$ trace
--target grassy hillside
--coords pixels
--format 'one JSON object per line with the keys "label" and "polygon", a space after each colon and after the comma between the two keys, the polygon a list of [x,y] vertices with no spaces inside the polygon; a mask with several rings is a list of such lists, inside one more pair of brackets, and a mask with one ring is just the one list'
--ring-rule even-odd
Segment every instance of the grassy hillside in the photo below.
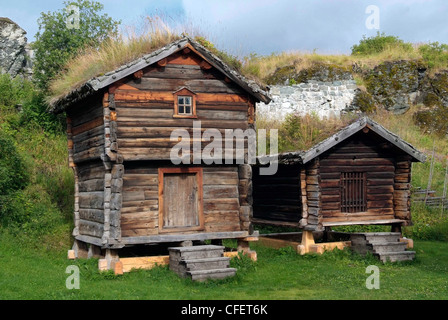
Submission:
{"label": "grassy hillside", "polygon": [[[40,93],[36,91],[30,82],[18,79],[12,80],[6,75],[1,75],[0,80],[0,87],[3,95],[0,99],[0,149],[0,170],[2,185],[0,197],[0,232],[7,232],[12,234],[19,240],[32,246],[42,246],[54,248],[68,248],[70,241],[70,225],[72,220],[74,183],[72,170],[67,166],[67,143],[62,120],[46,113],[46,106]],[[14,168],[13,176],[8,174]],[[3,152],[7,147],[7,153]]]}

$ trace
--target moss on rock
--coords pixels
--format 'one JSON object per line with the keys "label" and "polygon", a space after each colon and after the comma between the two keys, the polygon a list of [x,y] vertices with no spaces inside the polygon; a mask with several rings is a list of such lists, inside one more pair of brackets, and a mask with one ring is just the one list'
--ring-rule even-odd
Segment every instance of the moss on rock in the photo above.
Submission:
{"label": "moss on rock", "polygon": [[359,91],[356,95],[352,103],[352,109],[362,111],[360,112],[368,114],[372,113],[375,113],[377,109],[375,101],[371,94],[367,92],[363,91]]}
{"label": "moss on rock", "polygon": [[265,79],[263,80],[269,85],[283,85],[287,82],[288,82],[296,76],[296,70],[294,65],[288,65],[290,66],[286,66],[278,68],[277,68],[273,74],[269,76]]}
{"label": "moss on rock", "polygon": [[346,80],[354,80],[349,68],[337,65],[318,62],[315,62],[311,67],[297,71],[295,65],[291,65],[279,68],[271,75],[264,79],[267,84],[272,85],[280,85],[296,83],[305,83],[311,80],[325,82],[330,82]]}

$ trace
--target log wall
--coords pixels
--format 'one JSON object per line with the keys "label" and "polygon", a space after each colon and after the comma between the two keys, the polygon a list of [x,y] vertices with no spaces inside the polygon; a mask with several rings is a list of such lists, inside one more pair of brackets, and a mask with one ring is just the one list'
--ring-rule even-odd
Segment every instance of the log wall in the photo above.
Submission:
{"label": "log wall", "polygon": [[[322,225],[323,221],[322,213],[324,208],[322,199],[324,194],[322,184],[324,183],[321,179],[321,172],[320,161],[318,157],[305,165],[306,196],[306,201],[307,213],[302,214],[307,216],[306,224],[304,227],[305,230],[315,231],[319,231],[323,229]],[[305,222],[301,222],[302,225]]]}
{"label": "log wall", "polygon": [[74,163],[79,163],[100,159],[101,155],[104,154],[104,117],[102,103],[102,95],[98,95],[87,100],[81,105],[75,106],[66,112],[71,125],[71,130],[69,140],[69,149],[72,148],[72,159]]}
{"label": "log wall", "polygon": [[[396,179],[396,163],[397,150],[393,150],[384,141],[379,141],[368,134],[362,132],[353,136],[350,140],[340,144],[330,151],[320,157],[320,169],[322,200],[322,210],[323,222],[338,222],[351,221],[349,222],[376,220],[387,220],[394,219],[394,199],[400,192],[395,193]],[[352,213],[341,212],[341,200],[340,180],[341,172],[365,172],[367,189],[366,191],[367,199],[367,208],[366,212]],[[402,185],[401,187],[409,189],[409,185]],[[403,205],[402,202],[397,202],[397,207]],[[398,180],[407,180],[408,176],[404,177]],[[400,167],[405,165],[400,163]]]}
{"label": "log wall", "polygon": [[[159,235],[159,194],[158,167],[171,167],[169,163],[156,165],[148,162],[124,163],[121,218],[121,238]],[[218,232],[241,231],[240,221],[239,184],[238,168],[227,166],[203,167],[203,196],[204,230],[179,232],[183,234],[202,232]]]}
{"label": "log wall", "polygon": [[78,191],[75,197],[78,203],[75,207],[75,227],[76,231],[75,234],[94,238],[98,241],[101,241],[104,230],[104,222],[105,218],[104,213],[104,167],[102,161],[95,161],[93,162],[84,162],[78,165],[76,169],[77,171]]}
{"label": "log wall", "polygon": [[411,199],[410,201],[411,194],[410,190],[411,186],[411,173],[412,165],[411,160],[409,156],[399,156],[396,160],[395,172],[394,181],[394,203],[393,201],[395,217],[399,219],[406,220],[405,225],[412,225],[411,216]]}
{"label": "log wall", "polygon": [[[116,111],[117,133],[117,140],[119,151],[125,161],[138,160],[170,159],[170,152],[172,147],[178,144],[178,140],[171,142],[170,137],[173,130],[178,129],[186,129],[192,138],[193,121],[200,120],[202,131],[209,128],[218,129],[224,139],[225,129],[240,129],[245,130],[251,126],[249,114],[253,107],[253,103],[245,93],[213,68],[205,69],[199,56],[191,52],[187,54],[175,54],[168,58],[164,66],[154,65],[144,69],[141,77],[128,79],[124,83],[118,84],[110,92],[114,98],[114,104]],[[173,93],[184,86],[195,93],[197,118],[174,118],[174,97]],[[201,143],[201,149],[211,142],[203,139]]]}
{"label": "log wall", "polygon": [[260,175],[260,167],[253,167],[254,172],[253,181],[253,196],[254,218],[260,221],[292,222],[298,225],[302,215],[302,208],[300,186],[300,166],[279,165],[277,173],[273,176],[267,175]]}
{"label": "log wall", "polygon": [[69,165],[74,169],[75,183],[74,227],[73,235],[91,243],[101,244],[103,239],[105,216],[104,207],[105,175],[104,166],[101,158],[104,153],[104,118],[101,95],[97,95],[74,107],[67,111],[67,132],[69,155]]}

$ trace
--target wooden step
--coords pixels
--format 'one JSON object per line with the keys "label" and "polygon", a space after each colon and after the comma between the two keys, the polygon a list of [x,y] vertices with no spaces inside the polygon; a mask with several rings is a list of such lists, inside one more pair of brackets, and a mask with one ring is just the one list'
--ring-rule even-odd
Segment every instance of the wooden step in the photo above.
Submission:
{"label": "wooden step", "polygon": [[415,256],[415,252],[411,251],[406,251],[407,243],[405,242],[400,242],[401,233],[397,232],[379,232],[375,233],[356,233],[349,235],[352,243],[351,248],[353,251],[364,255],[370,252],[379,258],[383,262],[389,261],[391,262],[400,261],[413,260]]}
{"label": "wooden step", "polygon": [[377,255],[382,262],[388,262],[407,261],[411,261],[414,259],[415,255],[415,251],[404,251],[400,252],[385,252]]}
{"label": "wooden step", "polygon": [[375,233],[354,233],[350,235],[351,242],[355,245],[364,245],[365,243],[376,244],[374,243],[393,242],[399,242],[401,235],[400,233],[388,232],[379,232]]}
{"label": "wooden step", "polygon": [[201,270],[193,271],[189,271],[187,272],[187,276],[191,278],[194,281],[204,281],[212,279],[212,280],[223,279],[235,276],[236,272],[236,268],[223,268],[223,269]]}
{"label": "wooden step", "polygon": [[217,269],[223,269],[229,267],[230,263],[230,258],[226,257],[220,257],[216,258],[210,258],[187,260],[180,260],[178,264],[176,263],[170,263],[170,270],[175,272],[184,277],[188,271],[208,270]]}
{"label": "wooden step", "polygon": [[372,250],[374,253],[378,253],[380,254],[388,252],[402,252],[406,251],[407,243],[401,242],[388,242],[380,243],[382,242],[378,242],[374,244],[372,244]]}
{"label": "wooden step", "polygon": [[197,259],[222,257],[224,250],[224,246],[207,245],[201,246],[179,247],[174,247],[168,248],[170,257],[170,260],[176,261]]}

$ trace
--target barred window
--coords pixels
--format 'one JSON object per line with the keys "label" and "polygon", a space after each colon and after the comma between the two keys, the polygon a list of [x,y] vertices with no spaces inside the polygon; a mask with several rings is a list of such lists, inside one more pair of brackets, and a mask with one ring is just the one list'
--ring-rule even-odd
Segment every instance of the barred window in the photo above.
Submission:
{"label": "barred window", "polygon": [[367,210],[366,179],[366,172],[343,172],[340,177],[341,197],[341,212],[348,213],[364,212]]}

